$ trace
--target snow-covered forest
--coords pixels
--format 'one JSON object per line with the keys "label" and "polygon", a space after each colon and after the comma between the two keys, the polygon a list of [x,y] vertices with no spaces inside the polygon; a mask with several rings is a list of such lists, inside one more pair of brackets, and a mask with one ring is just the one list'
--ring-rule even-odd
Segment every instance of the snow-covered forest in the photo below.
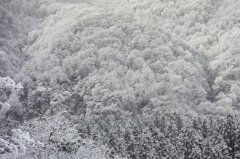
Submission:
{"label": "snow-covered forest", "polygon": [[0,0],[0,159],[103,159],[107,158],[124,159],[132,158],[141,159],[153,158],[168,159],[200,159],[204,158],[221,159],[234,159],[240,158],[240,29],[240,0],[235,0]]}

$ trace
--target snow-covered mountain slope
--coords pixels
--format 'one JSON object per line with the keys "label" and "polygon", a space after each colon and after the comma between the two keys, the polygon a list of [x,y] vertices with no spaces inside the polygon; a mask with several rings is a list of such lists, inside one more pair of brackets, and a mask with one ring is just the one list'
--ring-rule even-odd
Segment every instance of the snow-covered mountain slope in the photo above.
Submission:
{"label": "snow-covered mountain slope", "polygon": [[28,44],[26,40],[27,38],[27,34],[35,28],[36,29],[42,20],[41,15],[45,13],[43,11],[40,7],[40,2],[33,2],[25,0],[0,0],[0,76],[10,76],[14,77],[14,75],[20,70],[25,58],[23,48],[27,46]]}
{"label": "snow-covered mountain slope", "polygon": [[[23,67],[15,79],[24,83],[25,89],[21,96],[20,101],[31,115],[38,109],[55,111],[65,106],[72,112],[82,114],[87,117],[111,114],[117,115],[142,113],[146,114],[156,111],[164,111],[186,113],[204,112],[223,113],[232,113],[239,108],[239,64],[238,66],[240,14],[239,10],[240,4],[238,0],[172,0],[168,1],[162,0],[124,0],[120,1],[114,0],[72,0],[67,2],[62,0],[44,1],[46,0],[34,1],[21,0],[24,5],[32,7],[32,11],[23,12],[22,16],[23,20],[12,19],[28,30],[13,38],[22,43],[21,57],[26,57]],[[15,48],[15,45],[2,43],[5,48]],[[9,5],[20,0],[14,0],[5,3]],[[28,21],[30,14],[33,21]],[[9,9],[13,14],[18,13]],[[30,24],[25,27],[27,21]],[[28,35],[25,41],[24,35]],[[8,39],[5,35],[2,39]]]}

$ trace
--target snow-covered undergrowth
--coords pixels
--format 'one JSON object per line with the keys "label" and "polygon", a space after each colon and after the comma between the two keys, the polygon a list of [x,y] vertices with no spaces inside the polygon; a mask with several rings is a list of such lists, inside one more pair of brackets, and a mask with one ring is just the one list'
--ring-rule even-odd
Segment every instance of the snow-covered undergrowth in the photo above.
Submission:
{"label": "snow-covered undergrowth", "polygon": [[94,140],[94,137],[84,132],[80,132],[77,127],[79,121],[73,119],[67,111],[62,111],[54,115],[50,116],[43,116],[29,121],[20,126],[21,129],[13,129],[10,134],[12,135],[0,136],[0,159],[53,159],[105,159],[109,158],[120,159],[125,159],[116,153],[112,154],[113,150],[107,143],[101,142]]}
{"label": "snow-covered undergrowth", "polygon": [[[159,158],[164,158],[168,159],[177,158],[181,159],[188,158],[201,158],[234,159],[239,158],[240,154],[240,117],[230,115],[226,117],[215,115],[202,116],[195,117],[177,114],[158,113],[148,117],[139,116],[135,118],[124,118],[117,120],[110,117],[96,120],[73,119],[68,113],[63,111],[51,117],[43,116],[37,119],[25,123],[22,128],[24,131],[15,130],[13,136],[13,140],[0,140],[0,150],[11,150],[5,153],[0,154],[0,158],[14,158],[14,155],[24,159],[79,159],[123,159],[142,158],[146,159]],[[28,133],[23,132],[30,131],[31,139]],[[8,141],[12,141],[11,145]]]}

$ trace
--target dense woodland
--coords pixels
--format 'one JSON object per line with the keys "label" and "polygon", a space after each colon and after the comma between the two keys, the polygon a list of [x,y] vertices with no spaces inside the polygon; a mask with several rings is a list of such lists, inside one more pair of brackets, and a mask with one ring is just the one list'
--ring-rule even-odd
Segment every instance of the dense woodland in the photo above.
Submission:
{"label": "dense woodland", "polygon": [[90,159],[113,158],[164,158],[208,158],[231,159],[240,158],[239,149],[240,69],[240,1],[234,0],[105,0],[0,0],[0,159],[57,158],[85,158]]}

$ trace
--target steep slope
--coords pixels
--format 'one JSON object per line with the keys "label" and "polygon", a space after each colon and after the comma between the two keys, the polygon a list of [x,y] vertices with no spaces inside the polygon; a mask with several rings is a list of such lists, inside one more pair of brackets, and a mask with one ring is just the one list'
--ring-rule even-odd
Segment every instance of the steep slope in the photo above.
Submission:
{"label": "steep slope", "polygon": [[[208,112],[229,113],[238,107],[238,101],[236,85],[237,78],[231,79],[224,72],[232,70],[227,66],[222,69],[222,56],[229,57],[227,52],[220,48],[225,45],[231,47],[226,43],[230,37],[229,43],[237,48],[239,38],[235,36],[239,26],[238,10],[239,2],[235,1],[214,0],[210,1],[204,0],[187,1],[173,0],[169,1],[149,0],[131,1],[125,0],[121,1],[99,0],[86,1],[82,0],[73,0],[66,2],[62,0],[47,1],[38,1],[39,6],[35,7],[35,15],[41,16],[40,21],[35,22],[37,27],[28,27],[32,30],[28,35],[23,52],[27,59],[21,71],[17,77],[17,81],[22,81],[25,88],[22,93],[19,101],[30,116],[47,111],[54,112],[64,107],[73,113],[81,114],[87,117],[98,116],[127,114],[131,115],[141,113],[147,114],[156,111],[178,112],[183,113]],[[231,80],[232,91],[222,90],[228,85],[222,81],[226,79]],[[236,60],[238,49],[231,51],[232,58]],[[33,2],[23,1],[25,5],[29,5]],[[227,96],[232,96],[227,98],[222,96],[222,92]],[[220,87],[219,81],[225,84]],[[234,68],[235,72],[238,72],[238,67]]]}
{"label": "steep slope", "polygon": [[215,34],[218,40],[216,45],[210,49],[211,54],[212,53],[213,57],[208,68],[212,69],[215,74],[214,82],[213,87],[213,91],[214,99],[216,104],[217,112],[221,112],[226,110],[226,108],[231,109],[231,111],[239,111],[240,107],[239,103],[240,101],[239,95],[240,91],[240,83],[239,79],[240,75],[240,62],[239,64],[240,56],[239,57],[240,49],[240,10],[239,12],[240,2],[238,1],[233,0],[229,1],[225,1],[222,7],[219,8],[219,12],[215,16],[222,22],[217,25],[219,31]]}
{"label": "steep slope", "polygon": [[[35,1],[17,0],[0,0],[0,76],[9,76],[13,77],[20,69],[25,60],[24,49],[28,44],[26,41],[28,32],[30,32],[34,28],[38,28],[40,23],[42,20],[42,16],[44,12],[39,6],[41,5],[40,2]],[[36,11],[35,8],[39,8]]]}
{"label": "steep slope", "polygon": [[[102,6],[83,3],[54,3],[47,8],[53,13],[49,15],[42,30],[38,31],[34,31],[28,35],[37,37],[35,42],[26,52],[30,59],[24,66],[23,71],[23,80],[30,88],[28,94],[28,105],[42,109],[51,108],[52,110],[66,106],[72,110],[79,111],[87,116],[96,115],[133,113],[133,114],[155,110],[179,111],[184,112],[187,110],[191,111],[198,107],[199,104],[207,100],[207,94],[209,87],[206,79],[206,75],[202,65],[205,61],[201,54],[195,49],[180,39],[175,34],[171,34],[161,23],[155,23],[162,20],[159,17],[149,14],[152,18],[140,12],[130,10],[124,11],[120,7],[116,9],[111,8],[107,6]],[[128,5],[131,7],[139,4],[136,2]]]}

